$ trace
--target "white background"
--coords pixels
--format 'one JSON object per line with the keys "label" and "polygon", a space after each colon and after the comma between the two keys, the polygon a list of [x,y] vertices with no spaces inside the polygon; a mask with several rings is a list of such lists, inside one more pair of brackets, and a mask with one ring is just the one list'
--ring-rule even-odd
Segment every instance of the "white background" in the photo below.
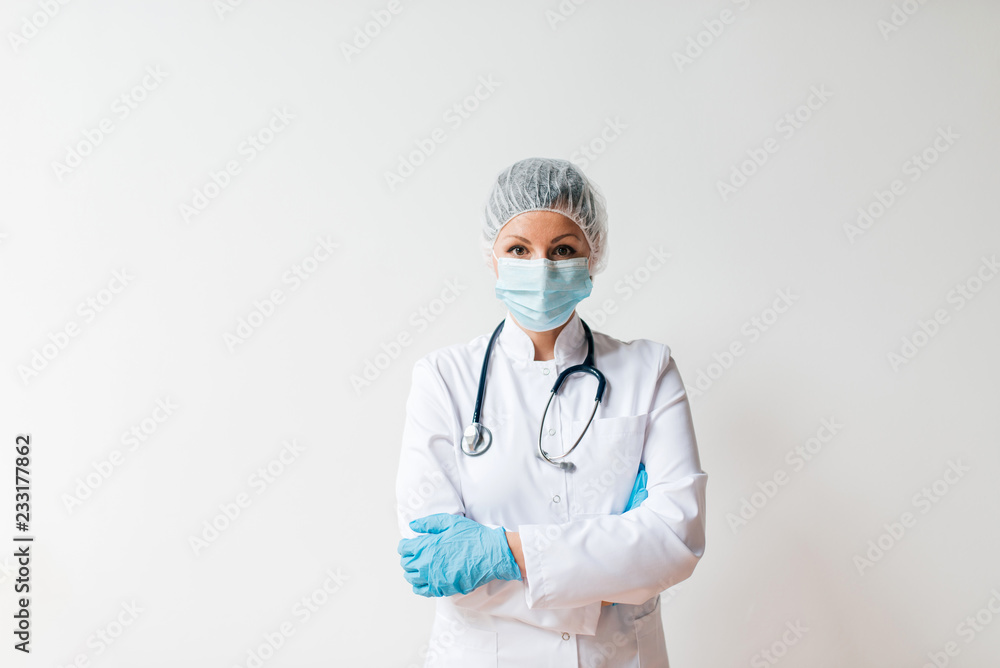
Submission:
{"label": "white background", "polygon": [[[220,2],[14,1],[3,7],[0,262],[3,547],[0,562],[5,665],[69,666],[80,654],[94,666],[240,666],[285,622],[294,630],[264,666],[414,666],[422,662],[434,604],[412,594],[398,565],[394,486],[404,406],[414,360],[433,349],[489,332],[504,315],[478,250],[479,214],[495,173],[521,157],[573,158],[605,193],[610,217],[609,266],[578,310],[596,328],[621,339],[648,338],[669,344],[689,390],[708,491],[707,552],[692,577],[664,595],[663,615],[672,667],[764,665],[760,650],[776,646],[784,666],[920,666],[954,640],[949,666],[986,666],[1000,654],[1000,619],[971,634],[963,620],[1000,603],[997,337],[1000,284],[982,264],[1000,251],[997,222],[1000,8],[995,2],[600,2],[455,2],[365,2],[244,2],[227,11]],[[13,442],[21,432],[32,436],[32,656],[13,651]],[[843,426],[797,471],[785,454],[817,435],[825,418]],[[302,450],[259,495],[250,477],[280,454],[287,440]],[[243,492],[252,502],[213,539],[193,549],[196,538]],[[896,178],[904,189],[872,224],[852,235],[859,207],[877,209]],[[951,461],[969,468],[930,502],[913,499],[941,478]],[[339,582],[306,621],[294,606],[323,586],[331,572]],[[142,611],[109,646],[97,639],[133,601]],[[231,159],[241,168],[225,188],[206,187]],[[251,314],[276,288],[285,298],[267,318]],[[740,166],[771,137],[778,147],[761,165]],[[776,321],[768,311],[781,289],[796,297]],[[277,108],[295,116],[278,133],[263,132]],[[315,270],[297,288],[282,277],[303,262]],[[392,187],[385,178],[412,156],[418,167]],[[322,237],[337,247],[323,262],[306,263]],[[809,629],[793,646],[781,648],[786,623]],[[248,317],[259,325],[237,345],[226,341]],[[243,141],[260,132],[269,142],[249,160]],[[908,511],[916,521],[897,539],[886,531]],[[736,169],[752,173],[733,193],[719,194]],[[648,273],[650,246],[670,254],[665,266]],[[940,308],[948,319],[929,336],[918,333]],[[213,195],[203,210],[184,216],[197,191]],[[375,36],[353,54],[343,52],[367,26]],[[439,309],[448,281],[460,286],[458,299]],[[792,134],[775,123],[796,112],[802,120]],[[121,436],[133,428],[146,431],[133,450]],[[787,483],[754,496],[781,469]],[[909,162],[930,147],[926,172]],[[959,307],[954,289],[979,289]],[[90,143],[104,118],[113,130]],[[455,104],[472,110],[450,123]],[[725,360],[734,341],[744,352]]]}

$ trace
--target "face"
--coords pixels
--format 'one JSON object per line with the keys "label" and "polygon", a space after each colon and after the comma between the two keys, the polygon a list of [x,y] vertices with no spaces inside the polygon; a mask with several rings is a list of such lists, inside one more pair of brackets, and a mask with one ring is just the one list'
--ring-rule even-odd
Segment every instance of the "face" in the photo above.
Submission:
{"label": "face", "polygon": [[[555,261],[581,257],[589,258],[590,248],[582,231],[576,223],[560,213],[548,211],[528,211],[513,218],[505,224],[494,243],[493,252],[496,258],[538,259],[545,258]],[[494,273],[497,274],[497,263],[495,258],[493,262]]]}

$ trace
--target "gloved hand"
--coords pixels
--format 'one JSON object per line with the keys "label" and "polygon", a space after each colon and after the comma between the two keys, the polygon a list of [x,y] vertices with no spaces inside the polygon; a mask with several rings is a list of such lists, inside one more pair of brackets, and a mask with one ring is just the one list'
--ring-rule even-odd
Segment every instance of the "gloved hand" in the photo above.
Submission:
{"label": "gloved hand", "polygon": [[410,521],[410,529],[425,534],[400,541],[397,549],[406,580],[413,586],[414,593],[430,597],[448,596],[458,593],[465,594],[494,579],[509,580],[522,580],[520,570],[508,545],[503,527],[492,529],[460,515],[438,513]]}
{"label": "gloved hand", "polygon": [[640,463],[637,476],[627,505],[623,513],[628,511],[640,505],[642,501],[648,497],[648,493],[646,489],[646,484],[648,477],[645,468],[644,463]]}

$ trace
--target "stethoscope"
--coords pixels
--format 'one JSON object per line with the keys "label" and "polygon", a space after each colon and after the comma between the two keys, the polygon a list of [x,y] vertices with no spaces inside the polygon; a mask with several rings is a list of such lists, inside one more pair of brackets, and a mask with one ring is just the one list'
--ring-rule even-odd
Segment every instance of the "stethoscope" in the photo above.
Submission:
{"label": "stethoscope", "polygon": [[[576,467],[570,462],[556,461],[568,456],[579,444],[593,420],[604,393],[606,381],[604,375],[594,366],[594,343],[590,328],[581,320],[586,337],[588,348],[587,356],[582,364],[572,366],[560,373],[553,386],[541,420],[538,439],[538,453],[546,461],[565,470],[572,471]],[[594,407],[582,432],[570,448],[563,454],[551,457],[542,449],[542,439],[546,416],[553,399],[564,382],[571,374],[583,372],[593,375],[598,379],[598,385]],[[462,451],[471,456],[481,455],[489,449],[492,443],[492,435],[489,429],[481,424],[480,420],[488,366],[494,344],[504,326],[503,320],[497,327],[490,338],[484,357],[479,383],[476,402],[471,424],[464,431],[462,442]]]}

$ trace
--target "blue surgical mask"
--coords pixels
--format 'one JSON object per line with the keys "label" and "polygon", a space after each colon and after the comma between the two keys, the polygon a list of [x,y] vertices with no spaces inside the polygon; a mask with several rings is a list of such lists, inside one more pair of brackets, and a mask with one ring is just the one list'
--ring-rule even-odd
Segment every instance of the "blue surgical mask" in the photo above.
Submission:
{"label": "blue surgical mask", "polygon": [[578,303],[591,294],[592,282],[590,278],[587,257],[553,261],[546,258],[529,259],[497,258],[498,279],[496,283],[496,296],[504,302],[519,324],[530,331],[546,331],[556,328],[568,321]]}

